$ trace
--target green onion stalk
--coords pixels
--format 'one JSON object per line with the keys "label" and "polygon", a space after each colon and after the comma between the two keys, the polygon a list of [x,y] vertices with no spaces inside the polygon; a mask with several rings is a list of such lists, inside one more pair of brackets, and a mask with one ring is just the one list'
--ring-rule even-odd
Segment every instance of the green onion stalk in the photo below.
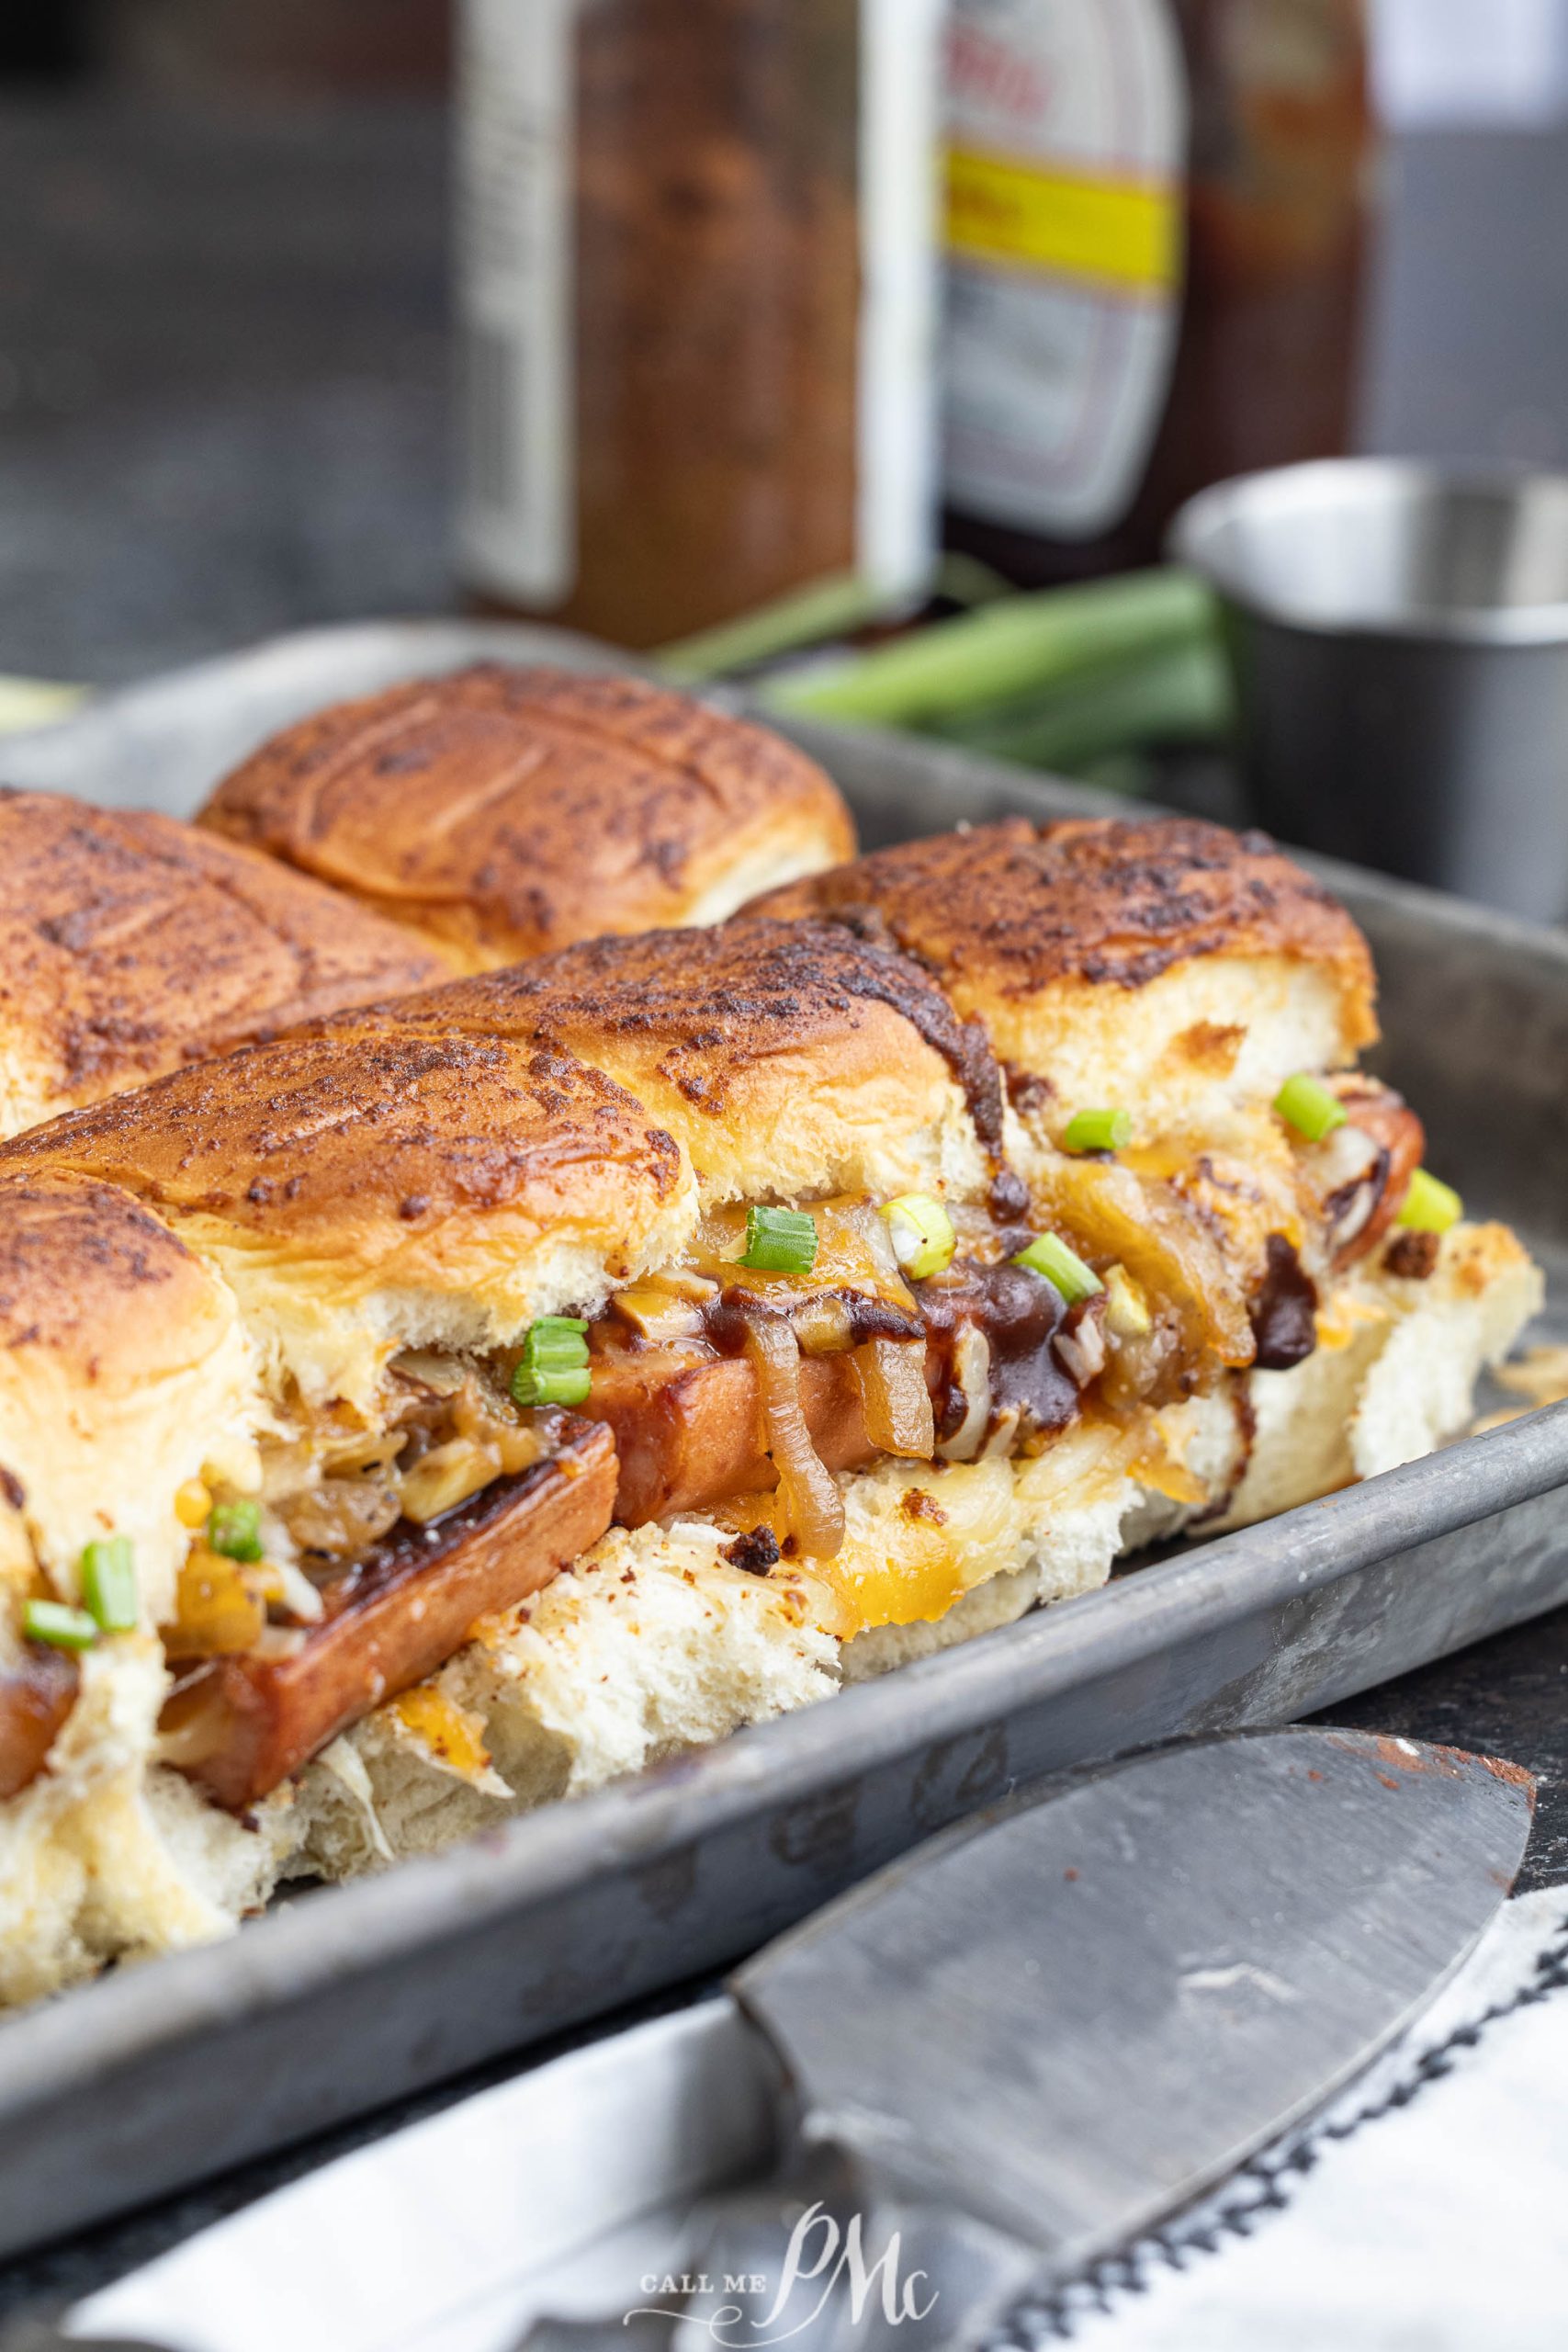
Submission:
{"label": "green onion stalk", "polygon": [[1193,575],[1177,568],[1159,568],[1077,586],[1004,598],[960,616],[910,631],[872,650],[768,680],[761,690],[763,702],[773,710],[853,723],[939,730],[982,711],[1001,709],[1099,671],[1124,671],[1159,650],[1213,644],[1214,623],[1211,594]]}

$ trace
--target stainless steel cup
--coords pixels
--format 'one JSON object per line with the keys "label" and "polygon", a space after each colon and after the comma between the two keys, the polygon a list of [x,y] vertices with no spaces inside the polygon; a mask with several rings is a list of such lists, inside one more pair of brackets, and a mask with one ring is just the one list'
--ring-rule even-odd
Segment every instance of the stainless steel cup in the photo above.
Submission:
{"label": "stainless steel cup", "polygon": [[1258,820],[1282,838],[1551,922],[1568,919],[1568,475],[1477,476],[1370,458],[1307,464],[1225,481],[1191,499],[1172,524],[1170,549],[1217,591],[1236,680],[1251,807]]}

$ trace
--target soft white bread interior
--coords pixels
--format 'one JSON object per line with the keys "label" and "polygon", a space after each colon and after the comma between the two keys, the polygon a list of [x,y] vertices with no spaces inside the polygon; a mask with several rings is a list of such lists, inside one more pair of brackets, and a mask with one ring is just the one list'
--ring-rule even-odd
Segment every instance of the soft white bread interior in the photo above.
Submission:
{"label": "soft white bread interior", "polygon": [[183,1780],[152,1763],[167,1677],[161,1648],[152,1637],[134,1634],[106,1643],[84,1661],[81,1693],[50,1753],[50,1769],[0,1806],[0,2004],[33,1999],[93,1973],[107,1961],[141,1958],[211,1940],[264,1903],[276,1884],[283,1850],[266,1825],[244,1825],[209,1804]]}
{"label": "soft white bread interior", "polygon": [[1421,1281],[1391,1272],[1383,1257],[1352,1272],[1324,1307],[1316,1352],[1289,1371],[1247,1374],[1256,1427],[1246,1472],[1215,1532],[1253,1522],[1423,1456],[1462,1431],[1472,1419],[1474,1385],[1483,1370],[1498,1364],[1543,1303],[1543,1276],[1511,1231],[1499,1224],[1461,1224],[1443,1236],[1433,1272]]}
{"label": "soft white bread interior", "polygon": [[377,1710],[304,1775],[295,1803],[291,1868],[336,1877],[412,1851],[430,1850],[506,1815],[560,1796],[583,1794],[660,1757],[714,1743],[735,1730],[830,1696],[837,1686],[836,1646],[798,1582],[758,1578],[724,1558],[725,1531],[683,1523],[668,1533],[656,1527],[614,1532],[528,1605],[484,1627],[423,1691]]}

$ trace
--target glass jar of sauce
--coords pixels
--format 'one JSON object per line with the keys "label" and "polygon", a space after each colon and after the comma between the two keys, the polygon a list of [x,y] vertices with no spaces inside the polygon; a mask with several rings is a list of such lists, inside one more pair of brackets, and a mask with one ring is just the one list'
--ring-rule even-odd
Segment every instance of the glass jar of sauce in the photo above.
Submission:
{"label": "glass jar of sauce", "polygon": [[460,561],[467,584],[491,605],[568,623],[634,648],[661,644],[824,583],[844,583],[892,606],[920,595],[931,570],[935,533],[934,362],[940,0],[464,0],[458,70],[459,303],[463,383]]}

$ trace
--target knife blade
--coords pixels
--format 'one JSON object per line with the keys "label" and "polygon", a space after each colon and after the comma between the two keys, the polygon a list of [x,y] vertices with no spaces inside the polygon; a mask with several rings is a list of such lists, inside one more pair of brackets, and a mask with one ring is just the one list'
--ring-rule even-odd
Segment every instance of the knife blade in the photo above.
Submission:
{"label": "knife blade", "polygon": [[[383,2352],[395,2346],[505,2352],[523,2325],[554,2312],[536,2344],[707,2342],[724,2310],[723,2341],[746,2346],[789,2327],[798,2345],[967,2340],[1024,2284],[1067,2276],[1191,2199],[1331,2094],[1408,2023],[1473,1946],[1511,1884],[1528,1838],[1531,1786],[1522,1772],[1452,1751],[1360,1734],[1296,1730],[1228,1736],[1160,1751],[1018,1797],[931,1840],[739,1968],[705,2043],[689,2011],[679,2075],[649,2071],[654,2028],[597,2044],[343,2160],[199,2237],[73,2313],[69,2335],[132,2330],[194,2352],[243,2352],[284,2341],[296,2352]],[[747,2195],[686,2212],[692,2195],[726,2189],[761,2160],[771,2099],[794,2160]],[[804,2211],[816,2208],[806,2247],[836,2292],[819,2302],[807,2275],[768,2324]],[[843,2261],[852,2224],[874,2278],[858,2310]],[[897,2317],[899,2296],[945,2295],[936,2318]],[[874,2267],[897,2231],[905,2276]],[[711,2129],[725,2143],[709,2165],[694,2140]],[[628,2238],[596,2250],[592,2225]],[[729,2277],[758,2282],[737,2303]]]}
{"label": "knife blade", "polygon": [[949,1831],[776,1942],[730,1980],[737,1999],[786,2063],[803,2138],[837,2143],[898,2196],[953,2200],[1064,2262],[1079,2263],[1211,2184],[1334,2089],[1405,2024],[1479,1937],[1521,1861],[1531,1812],[1528,1779],[1483,1758],[1376,1736],[1301,1729],[1195,1743],[1094,1776],[1043,1804],[1016,1804]]}

